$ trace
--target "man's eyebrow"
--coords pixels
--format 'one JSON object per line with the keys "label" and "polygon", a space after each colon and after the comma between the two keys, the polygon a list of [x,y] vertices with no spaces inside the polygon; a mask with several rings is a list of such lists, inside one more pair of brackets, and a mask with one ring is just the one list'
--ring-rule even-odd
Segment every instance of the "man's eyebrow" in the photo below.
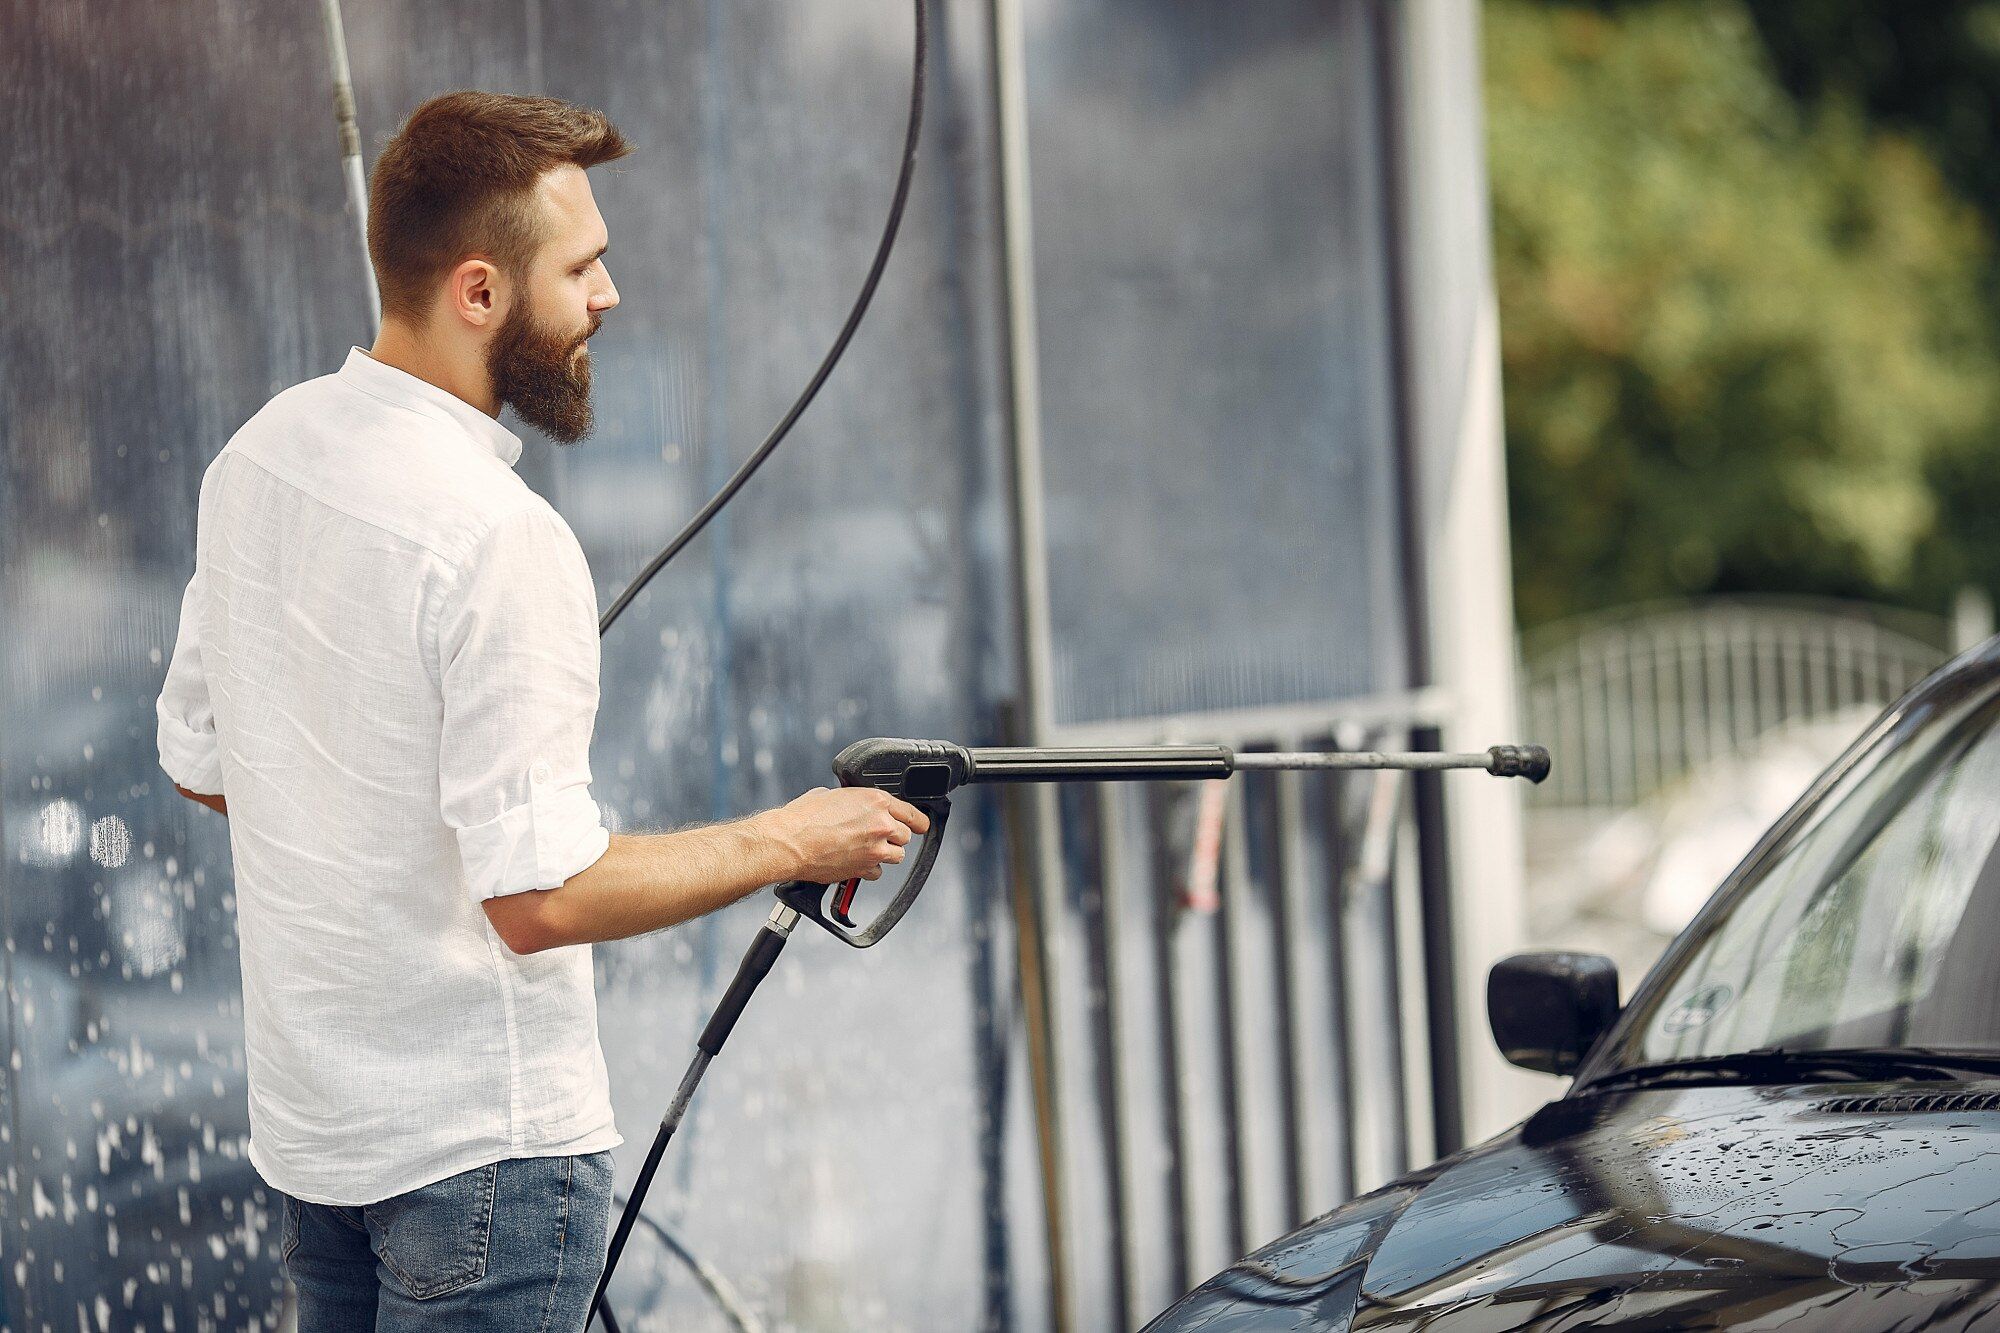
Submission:
{"label": "man's eyebrow", "polygon": [[579,267],[589,264],[608,252],[608,242],[604,245],[600,246],[596,251],[575,261],[572,267]]}

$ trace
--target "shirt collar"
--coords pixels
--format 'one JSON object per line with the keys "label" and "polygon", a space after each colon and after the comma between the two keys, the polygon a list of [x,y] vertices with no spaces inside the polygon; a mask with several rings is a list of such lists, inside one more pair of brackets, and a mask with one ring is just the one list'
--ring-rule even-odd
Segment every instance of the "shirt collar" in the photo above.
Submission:
{"label": "shirt collar", "polygon": [[516,463],[522,451],[522,440],[492,417],[447,390],[377,359],[355,345],[339,373],[342,379],[359,390],[391,403],[434,414],[441,411],[464,428],[476,441],[510,467]]}

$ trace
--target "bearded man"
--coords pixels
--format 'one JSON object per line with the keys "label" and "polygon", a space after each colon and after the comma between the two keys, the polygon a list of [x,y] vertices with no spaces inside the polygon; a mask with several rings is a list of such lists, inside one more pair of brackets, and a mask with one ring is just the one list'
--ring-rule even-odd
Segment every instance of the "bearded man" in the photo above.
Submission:
{"label": "bearded man", "polygon": [[333,373],[281,391],[231,438],[203,475],[193,574],[158,709],[160,764],[183,794],[229,817],[244,1000],[251,1162],[282,1203],[279,1255],[297,1291],[301,1333],[359,1330],[581,1329],[605,1257],[616,1130],[597,1033],[591,943],[653,931],[708,913],[778,881],[876,879],[929,824],[922,811],[871,789],[813,790],[784,806],[727,823],[656,834],[610,834],[588,789],[599,672],[595,585],[571,528],[513,469],[523,443],[497,420],[503,406],[563,445],[591,433],[589,341],[619,299],[604,262],[609,237],[585,173],[630,151],[604,115],[553,100],[459,91],[422,104],[384,148],[370,178],[369,249],[384,308],[380,336]]}

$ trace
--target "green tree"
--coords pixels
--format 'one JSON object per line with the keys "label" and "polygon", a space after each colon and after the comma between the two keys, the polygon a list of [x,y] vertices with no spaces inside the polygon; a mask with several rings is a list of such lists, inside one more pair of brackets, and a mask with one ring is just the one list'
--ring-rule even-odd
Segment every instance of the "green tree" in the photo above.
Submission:
{"label": "green tree", "polygon": [[1929,148],[1910,133],[1871,124],[1856,99],[1829,88],[1802,102],[1779,79],[1748,8],[1737,0],[1670,0],[1604,5],[1489,0],[1485,10],[1487,102],[1517,588],[1522,623],[1660,596],[1743,590],[1816,592],[1942,605],[1951,579],[1973,568],[1939,498],[1998,442],[1991,316],[1981,285],[1991,263],[1982,216],[1947,185]]}
{"label": "green tree", "polygon": [[[1812,105],[1843,99],[1863,108],[1870,121],[1911,134],[1931,149],[1947,180],[1985,215],[1989,234],[2000,215],[2000,0],[1928,0],[1923,4],[1883,4],[1878,0],[1749,0],[1750,11],[1782,80],[1798,99]],[[1969,582],[2000,591],[2000,451],[1985,439],[1934,456],[1927,471],[1938,511],[1938,538],[1919,548],[1916,586],[1932,590]],[[1984,274],[1991,324],[2000,325],[2000,265],[1990,255]]]}

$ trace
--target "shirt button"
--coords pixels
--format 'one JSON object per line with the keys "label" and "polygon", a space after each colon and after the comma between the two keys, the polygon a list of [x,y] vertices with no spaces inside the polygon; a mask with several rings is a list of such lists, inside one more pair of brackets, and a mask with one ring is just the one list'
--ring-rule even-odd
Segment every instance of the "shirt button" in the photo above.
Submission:
{"label": "shirt button", "polygon": [[546,783],[550,780],[551,772],[549,764],[545,762],[536,762],[531,771],[531,778],[538,783]]}

